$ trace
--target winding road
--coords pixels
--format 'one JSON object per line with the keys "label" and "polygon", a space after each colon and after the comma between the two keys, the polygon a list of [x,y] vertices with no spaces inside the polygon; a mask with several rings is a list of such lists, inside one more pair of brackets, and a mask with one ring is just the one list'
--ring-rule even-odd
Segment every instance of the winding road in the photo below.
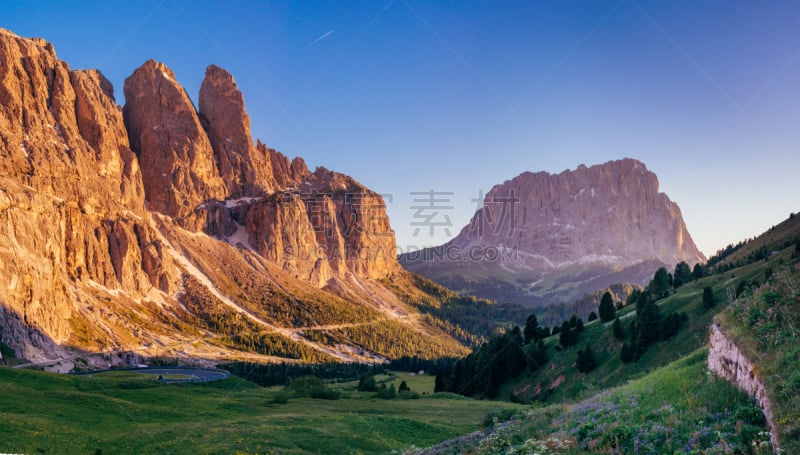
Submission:
{"label": "winding road", "polygon": [[[181,368],[158,367],[154,368],[128,369],[120,369],[106,370],[98,372],[88,372],[88,374],[95,375],[115,371],[124,371],[128,372],[152,375],[157,375],[167,379],[161,379],[161,382],[166,383],[209,382],[224,379],[230,376],[230,372],[225,370],[206,368]],[[178,376],[182,378],[169,379],[169,376]]]}

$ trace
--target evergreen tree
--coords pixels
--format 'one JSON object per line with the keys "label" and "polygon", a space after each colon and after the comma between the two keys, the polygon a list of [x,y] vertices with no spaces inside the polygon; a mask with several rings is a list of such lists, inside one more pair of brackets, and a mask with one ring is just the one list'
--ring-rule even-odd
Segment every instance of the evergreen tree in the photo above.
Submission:
{"label": "evergreen tree", "polygon": [[594,354],[589,345],[586,345],[584,349],[579,349],[577,354],[577,358],[576,365],[579,372],[584,373],[588,373],[594,370],[597,365],[596,360]]}
{"label": "evergreen tree", "polygon": [[378,389],[376,395],[377,398],[391,400],[396,398],[397,394],[394,384],[393,384],[388,387],[387,388],[386,384],[381,384]]}
{"label": "evergreen tree", "polygon": [[533,350],[533,344],[528,345],[528,361],[527,363],[531,371],[536,371],[549,361],[548,357],[546,347],[543,341],[541,339]]}
{"label": "evergreen tree", "polygon": [[377,387],[374,375],[370,374],[365,374],[360,377],[357,390],[362,391],[367,391],[372,392],[377,391]]}
{"label": "evergreen tree", "polygon": [[465,368],[466,358],[459,360],[455,363],[452,379],[446,390],[455,393],[462,394],[466,395],[464,388],[466,373],[465,375]]}
{"label": "evergreen tree", "polygon": [[641,294],[637,303],[636,312],[636,319],[630,330],[631,343],[629,347],[632,359],[638,360],[643,353],[647,350],[649,346],[660,339],[660,333],[662,317],[658,306],[651,297],[649,289]]}
{"label": "evergreen tree", "polygon": [[615,338],[619,340],[623,340],[625,336],[625,333],[620,320],[618,319],[620,318],[615,318],[614,322],[612,326],[612,330]]}
{"label": "evergreen tree", "polygon": [[630,363],[634,358],[634,350],[627,343],[623,343],[621,350],[621,359],[624,364]]}
{"label": "evergreen tree", "polygon": [[526,365],[526,356],[522,348],[523,342],[521,333],[519,327],[515,327],[506,338],[506,345],[503,351],[506,357],[506,378],[513,378],[524,372]]}
{"label": "evergreen tree", "polygon": [[578,332],[582,332],[584,329],[584,325],[582,320],[578,317],[576,313],[574,313],[571,317],[568,322],[569,326],[570,327],[574,329]]}
{"label": "evergreen tree", "polygon": [[408,386],[406,381],[404,379],[400,384],[397,390],[397,392],[410,392],[411,390]]}
{"label": "evergreen tree", "polygon": [[684,313],[671,313],[661,321],[660,335],[662,340],[668,339],[675,335],[679,331],[681,327],[688,319],[687,315]]}
{"label": "evergreen tree", "polygon": [[[714,293],[712,287],[706,286],[703,291],[703,296],[702,298],[704,306],[708,309],[714,308],[715,304],[715,298]],[[737,296],[739,293],[738,288],[737,290]]]}
{"label": "evergreen tree", "polygon": [[673,287],[677,289],[679,287],[691,281],[692,277],[692,271],[689,265],[685,262],[681,260],[675,267],[673,278]]}
{"label": "evergreen tree", "polygon": [[559,342],[561,346],[565,348],[571,346],[571,340],[572,336],[571,335],[572,329],[568,321],[564,321],[560,327],[559,338]]}
{"label": "evergreen tree", "polygon": [[594,320],[598,319],[597,315],[596,313],[592,311],[589,315],[588,318],[588,322],[594,321]]}
{"label": "evergreen tree", "polygon": [[527,318],[524,329],[524,340],[526,344],[532,341],[537,341],[546,337],[549,336],[549,330],[545,327],[540,327],[537,318],[535,314],[531,314]]}
{"label": "evergreen tree", "polygon": [[655,273],[653,278],[648,286],[648,290],[656,300],[667,296],[672,286],[672,277],[664,267],[660,267]]}
{"label": "evergreen tree", "polygon": [[627,298],[624,306],[628,306],[636,303],[637,302],[642,291],[636,287]]}
{"label": "evergreen tree", "polygon": [[704,266],[699,263],[697,263],[694,267],[692,273],[692,278],[695,280],[702,278],[707,275],[706,274],[706,270]]}
{"label": "evergreen tree", "polygon": [[447,390],[445,383],[444,374],[441,370],[437,372],[435,379],[434,393],[443,392]]}
{"label": "evergreen tree", "polygon": [[603,294],[598,310],[601,322],[606,322],[610,321],[614,319],[616,310],[613,303],[613,299],[610,293],[607,291]]}

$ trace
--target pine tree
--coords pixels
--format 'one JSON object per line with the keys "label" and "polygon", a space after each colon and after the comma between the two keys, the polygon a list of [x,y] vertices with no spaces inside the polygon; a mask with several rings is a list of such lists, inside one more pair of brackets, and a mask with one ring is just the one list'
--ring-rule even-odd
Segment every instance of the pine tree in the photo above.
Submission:
{"label": "pine tree", "polygon": [[435,378],[434,393],[442,392],[446,391],[445,383],[444,378],[444,374],[441,370],[439,371],[438,371]]}
{"label": "pine tree", "polygon": [[408,386],[405,380],[403,380],[397,390],[398,394],[400,392],[410,392],[411,390]]}
{"label": "pine tree", "polygon": [[614,322],[612,326],[612,330],[615,338],[619,340],[623,340],[625,336],[625,333],[620,320],[618,319],[620,318],[615,318]]}
{"label": "pine tree", "polygon": [[636,303],[637,302],[642,291],[636,287],[627,298],[624,306],[628,306]]}
{"label": "pine tree", "polygon": [[695,280],[702,278],[706,275],[706,270],[704,266],[703,267],[700,263],[696,263],[694,267],[692,273],[692,278]]}
{"label": "pine tree", "polygon": [[651,344],[660,338],[660,331],[661,315],[659,307],[652,298],[650,298],[649,292],[644,292],[637,303],[637,341],[635,346],[636,357],[637,359],[647,348]]}
{"label": "pine tree", "polygon": [[601,302],[598,309],[599,314],[601,322],[606,322],[610,321],[614,319],[616,310],[613,303],[613,299],[610,292],[606,291],[601,298]]}
{"label": "pine tree", "polygon": [[627,342],[623,344],[621,350],[621,359],[624,364],[630,363],[633,360],[634,356],[633,349],[629,346]]}
{"label": "pine tree", "polygon": [[542,339],[537,343],[536,349],[530,349],[534,346],[529,344],[528,359],[527,363],[532,371],[536,371],[549,361],[546,347]]}
{"label": "pine tree", "polygon": [[584,329],[584,325],[582,320],[576,315],[578,314],[573,314],[570,319],[569,322],[569,326],[573,328],[578,332],[582,332]]}
{"label": "pine tree", "polygon": [[588,322],[594,321],[594,320],[598,319],[598,318],[597,314],[593,311],[589,314],[588,318]]}
{"label": "pine tree", "polygon": [[560,327],[559,338],[559,342],[561,346],[565,348],[571,346],[571,335],[572,329],[568,321],[564,321]]}
{"label": "pine tree", "polygon": [[586,345],[584,349],[578,350],[577,357],[576,365],[579,372],[584,373],[588,373],[594,370],[597,366],[596,361],[594,354],[589,345]]}
{"label": "pine tree", "polygon": [[[706,286],[703,291],[703,296],[702,298],[704,306],[708,309],[714,308],[715,304],[715,298],[714,293],[712,287]],[[737,295],[739,293],[737,290]]]}
{"label": "pine tree", "polygon": [[522,335],[518,327],[515,327],[506,337],[505,343],[506,345],[502,352],[505,354],[506,378],[514,378],[523,372],[526,366],[526,356],[522,348]]}
{"label": "pine tree", "polygon": [[677,288],[691,281],[692,277],[692,271],[690,267],[686,262],[682,261],[675,266],[673,284],[674,288],[678,289]]}
{"label": "pine tree", "polygon": [[653,278],[649,284],[648,289],[656,300],[667,296],[672,285],[672,277],[664,267],[660,267],[655,273]]}
{"label": "pine tree", "polygon": [[527,319],[524,328],[524,332],[525,343],[529,343],[532,341],[537,341],[543,337],[542,335],[543,329],[539,327],[537,318],[535,314],[530,314]]}

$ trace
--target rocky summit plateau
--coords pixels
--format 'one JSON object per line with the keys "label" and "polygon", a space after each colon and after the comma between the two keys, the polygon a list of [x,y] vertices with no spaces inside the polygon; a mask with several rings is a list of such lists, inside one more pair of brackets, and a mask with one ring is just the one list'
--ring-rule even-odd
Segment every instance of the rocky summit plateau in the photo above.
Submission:
{"label": "rocky summit plateau", "polygon": [[[0,337],[22,357],[66,371],[74,367],[114,365],[161,357],[213,362],[222,359],[261,361],[379,361],[391,355],[441,356],[465,353],[465,347],[406,302],[425,297],[395,260],[395,241],[382,198],[350,177],[320,167],[311,172],[301,158],[291,159],[253,139],[243,97],[230,73],[216,66],[209,66],[199,94],[199,110],[167,65],[151,60],[134,71],[124,83],[125,106],[116,105],[111,84],[98,70],[74,70],[57,57],[53,45],[41,39],[28,39],[0,29]],[[386,343],[392,339],[412,339],[416,343]]]}
{"label": "rocky summit plateau", "polygon": [[617,283],[647,284],[659,266],[671,270],[681,260],[691,265],[705,262],[705,258],[695,245],[684,222],[679,207],[660,191],[657,176],[641,162],[633,159],[622,159],[588,167],[584,165],[557,174],[526,172],[492,188],[485,197],[483,205],[457,236],[445,245],[405,254],[399,259],[406,268],[454,289],[492,299],[530,306],[541,306],[567,302]]}

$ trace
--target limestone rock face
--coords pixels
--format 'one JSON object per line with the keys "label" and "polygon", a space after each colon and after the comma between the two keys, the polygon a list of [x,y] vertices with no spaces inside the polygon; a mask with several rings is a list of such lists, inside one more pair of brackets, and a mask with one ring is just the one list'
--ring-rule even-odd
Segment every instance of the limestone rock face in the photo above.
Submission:
{"label": "limestone rock face", "polygon": [[299,188],[279,193],[252,203],[244,219],[244,225],[254,248],[267,258],[281,265],[284,269],[317,286],[323,286],[334,276],[343,277],[348,273],[371,279],[384,279],[399,268],[395,258],[395,238],[387,217],[383,199],[351,178],[319,167]]}
{"label": "limestone rock face", "polygon": [[[583,166],[557,174],[526,172],[493,188],[485,197],[483,206],[457,237],[439,249],[449,254],[439,258],[430,251],[404,256],[401,260],[409,269],[434,279],[449,276],[445,283],[458,288],[465,285],[461,276],[473,275],[480,269],[490,283],[479,294],[492,298],[506,299],[528,304],[581,297],[575,292],[560,292],[575,289],[581,292],[591,292],[617,282],[646,283],[659,266],[671,267],[683,260],[692,265],[705,260],[693,242],[682,218],[679,207],[659,190],[658,178],[642,163],[630,158],[588,167]],[[514,276],[509,286],[497,285],[504,280],[497,276],[510,273]],[[469,251],[492,254],[488,257],[467,257]],[[548,283],[548,276],[553,277],[561,274],[557,283]]]}
{"label": "limestone rock face", "polygon": [[161,63],[149,60],[126,79],[124,86],[126,102],[123,112],[130,139],[131,146],[137,154],[140,163],[146,163],[142,171],[147,200],[149,208],[179,220],[191,214],[197,206],[210,199],[224,200],[229,194],[215,162],[213,149],[191,100],[170,69]]}
{"label": "limestone rock face", "polygon": [[199,96],[199,114],[216,155],[221,175],[232,197],[261,196],[272,192],[276,186],[269,154],[264,149],[255,147],[250,131],[250,120],[245,108],[243,97],[230,73],[214,64],[207,68],[205,77],[202,83]]}
{"label": "limestone rock face", "polygon": [[757,371],[754,365],[732,340],[728,338],[717,323],[713,323],[711,329],[707,362],[709,370],[733,384],[756,400],[764,415],[770,430],[770,441],[776,450],[780,447],[776,436],[778,432],[775,423],[772,411],[772,407],[766,387],[758,376]]}
{"label": "limestone rock face", "polygon": [[35,358],[54,343],[76,343],[76,326],[86,308],[97,303],[96,289],[109,289],[141,297],[154,288],[173,293],[178,288],[173,263],[159,251],[157,235],[151,231],[144,207],[144,190],[138,161],[130,148],[121,110],[115,103],[110,83],[98,71],[71,71],[66,63],[57,58],[53,46],[39,39],[25,39],[0,29],[0,270],[0,302],[7,317],[0,320],[0,332],[16,334],[11,340],[23,355]]}
{"label": "limestone rock face", "polygon": [[[496,186],[486,195],[483,207],[459,236],[459,242],[516,245],[520,250],[541,255],[553,263],[575,261],[591,255],[616,257],[630,264],[654,258],[670,266],[684,260],[692,265],[705,259],[694,244],[682,218],[679,207],[663,193],[659,193],[659,184],[656,175],[648,170],[643,163],[632,159],[624,159],[590,167],[580,166],[574,171],[568,170],[556,175],[545,173],[524,173],[508,182]],[[484,229],[480,229],[481,219],[484,223]]]}
{"label": "limestone rock face", "polygon": [[257,147],[261,153],[267,154],[273,170],[273,176],[279,189],[287,189],[295,188],[303,181],[309,178],[311,174],[304,160],[300,157],[296,157],[292,160],[276,150],[268,148],[258,140]]}

